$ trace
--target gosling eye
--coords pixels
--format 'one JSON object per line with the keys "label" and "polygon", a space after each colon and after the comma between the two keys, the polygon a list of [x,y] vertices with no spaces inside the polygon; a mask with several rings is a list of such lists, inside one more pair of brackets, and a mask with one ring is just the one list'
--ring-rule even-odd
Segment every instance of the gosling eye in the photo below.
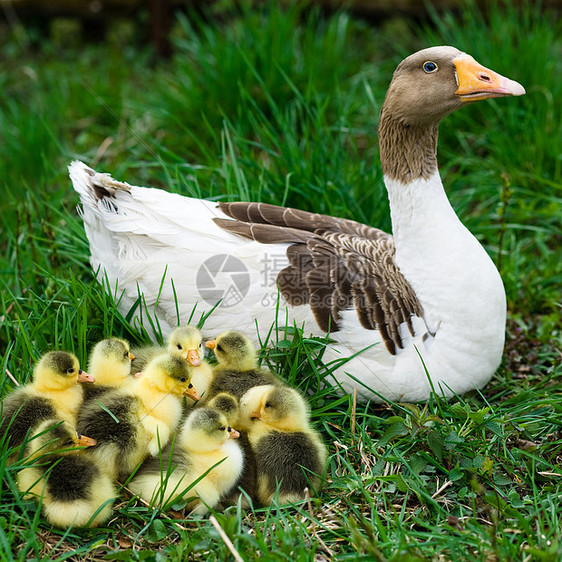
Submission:
{"label": "gosling eye", "polygon": [[178,349],[181,350],[182,350],[182,347],[180,343],[178,343],[177,346]]}
{"label": "gosling eye", "polygon": [[271,404],[270,402],[266,402],[265,407],[265,408],[269,408],[273,406]]}
{"label": "gosling eye", "polygon": [[223,431],[227,428],[224,426],[222,426],[218,428],[220,432],[221,431]]}
{"label": "gosling eye", "polygon": [[67,446],[74,446],[75,444],[75,442],[71,439],[70,439],[64,444]]}
{"label": "gosling eye", "polygon": [[180,380],[181,383],[186,382],[187,378],[186,380],[186,377],[181,377]]}
{"label": "gosling eye", "polygon": [[423,64],[423,70],[427,73],[433,73],[437,71],[438,70],[438,66],[435,62],[431,61],[428,61]]}
{"label": "gosling eye", "polygon": [[[76,371],[75,370],[74,368],[70,368],[66,371],[68,374],[72,374]],[[79,370],[79,375],[81,372],[81,370]]]}
{"label": "gosling eye", "polygon": [[220,352],[224,351],[223,350],[222,346],[219,344],[216,345],[216,350]]}

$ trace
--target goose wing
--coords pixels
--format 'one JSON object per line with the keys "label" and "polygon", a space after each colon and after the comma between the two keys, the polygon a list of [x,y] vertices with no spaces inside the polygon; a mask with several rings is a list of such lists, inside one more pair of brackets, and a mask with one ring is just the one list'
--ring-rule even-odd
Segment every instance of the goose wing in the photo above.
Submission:
{"label": "goose wing", "polygon": [[236,202],[232,203],[220,203],[219,207],[230,219],[215,218],[214,223],[228,231],[263,244],[290,243],[286,251],[289,264],[277,276],[278,287],[285,300],[292,306],[310,305],[320,329],[336,333],[340,328],[340,312],[354,308],[361,326],[366,329],[379,331],[389,352],[395,355],[403,346],[401,326],[406,325],[411,335],[414,336],[413,317],[423,318],[423,311],[415,292],[400,271],[395,261],[395,248],[392,236],[378,229],[350,220],[261,203]]}

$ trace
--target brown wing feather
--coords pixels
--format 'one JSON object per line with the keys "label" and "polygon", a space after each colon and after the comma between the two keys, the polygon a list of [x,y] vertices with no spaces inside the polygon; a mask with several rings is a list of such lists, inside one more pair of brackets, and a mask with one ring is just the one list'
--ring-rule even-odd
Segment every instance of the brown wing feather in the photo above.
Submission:
{"label": "brown wing feather", "polygon": [[322,229],[329,231],[353,234],[369,239],[375,240],[389,235],[378,229],[352,220],[312,213],[292,208],[278,206],[264,203],[249,202],[219,202],[219,209],[232,218],[242,222],[268,224],[313,232]]}
{"label": "brown wing feather", "polygon": [[219,203],[220,209],[233,219],[213,219],[221,228],[265,244],[288,242],[287,255],[290,264],[278,274],[277,281],[281,293],[288,303],[294,305],[309,304],[319,326],[324,331],[339,331],[340,311],[355,308],[359,320],[364,329],[378,329],[389,352],[393,354],[403,347],[400,327],[404,322],[413,336],[412,316],[423,317],[423,310],[413,290],[396,265],[394,242],[392,236],[378,229],[350,220],[261,203]]}
{"label": "brown wing feather", "polygon": [[286,227],[284,228],[274,225],[258,223],[248,223],[226,219],[214,218],[214,222],[222,228],[247,238],[266,244],[283,243],[306,242],[313,234],[294,228]]}
{"label": "brown wing feather", "polygon": [[310,293],[306,279],[307,274],[315,268],[312,256],[306,244],[293,244],[287,248],[286,252],[290,265],[279,272],[277,279],[277,283],[283,296],[288,303],[294,306],[298,306],[310,303]]}

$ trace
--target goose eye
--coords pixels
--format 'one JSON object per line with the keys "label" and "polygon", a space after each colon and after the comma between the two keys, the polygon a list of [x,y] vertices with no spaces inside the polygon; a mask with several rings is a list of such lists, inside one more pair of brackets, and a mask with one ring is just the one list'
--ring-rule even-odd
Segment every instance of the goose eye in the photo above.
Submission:
{"label": "goose eye", "polygon": [[223,349],[219,343],[216,347],[216,350],[220,352],[224,351],[223,350]]}
{"label": "goose eye", "polygon": [[71,446],[75,445],[75,442],[71,439],[69,439],[66,443],[67,446]]}
{"label": "goose eye", "polygon": [[225,426],[221,426],[220,428],[219,426],[219,431],[223,431],[227,428]]}
{"label": "goose eye", "polygon": [[271,403],[267,402],[266,401],[265,408],[269,408],[271,407]]}
{"label": "goose eye", "polygon": [[[68,374],[72,374],[76,371],[75,370],[74,368],[70,368],[66,371]],[[81,370],[79,370],[79,375],[81,372]]]}
{"label": "goose eye", "polygon": [[182,348],[181,344],[178,343],[177,346],[178,349],[181,350],[182,350]]}
{"label": "goose eye", "polygon": [[187,378],[186,380],[186,377],[181,377],[180,380],[180,382],[186,382]]}
{"label": "goose eye", "polygon": [[423,66],[423,70],[427,73],[431,73],[435,72],[439,69],[438,68],[437,64],[431,61],[426,61]]}

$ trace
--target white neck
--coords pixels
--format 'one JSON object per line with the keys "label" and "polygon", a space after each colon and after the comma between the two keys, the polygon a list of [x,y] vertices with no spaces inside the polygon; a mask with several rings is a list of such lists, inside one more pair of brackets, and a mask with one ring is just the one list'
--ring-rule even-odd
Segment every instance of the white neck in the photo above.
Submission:
{"label": "white neck", "polygon": [[450,346],[462,353],[463,348],[472,353],[481,345],[490,350],[491,362],[499,362],[503,348],[503,338],[505,326],[505,294],[499,273],[484,249],[457,217],[446,196],[439,174],[435,172],[428,180],[418,179],[406,184],[385,177],[390,202],[393,231],[396,247],[396,262],[404,276],[410,283],[424,309],[425,321],[430,332],[435,335],[435,346],[443,340],[443,347]]}

